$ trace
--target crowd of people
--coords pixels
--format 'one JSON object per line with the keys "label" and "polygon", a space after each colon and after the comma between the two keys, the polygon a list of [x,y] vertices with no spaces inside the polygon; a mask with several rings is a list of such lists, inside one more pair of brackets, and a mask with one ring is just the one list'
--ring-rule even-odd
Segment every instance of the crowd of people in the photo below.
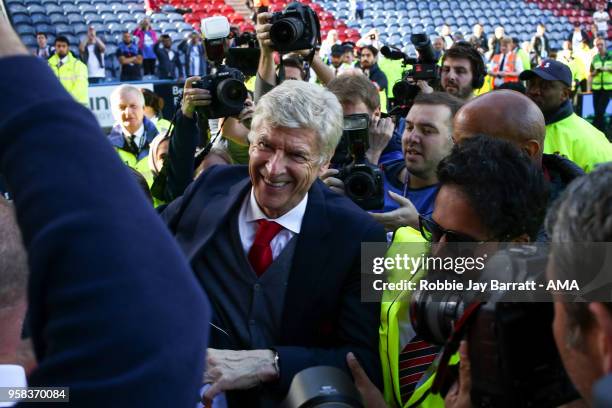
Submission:
{"label": "crowd of people", "polygon": [[[380,35],[374,30],[355,43],[341,43],[333,31],[319,48],[278,55],[271,37],[271,14],[258,4],[256,34],[260,59],[241,113],[224,118],[209,117],[210,107],[219,101],[215,91],[193,85],[210,72],[206,42],[195,32],[175,51],[168,35],[157,35],[146,18],[133,33],[126,32],[117,51],[123,81],[157,73],[158,77],[186,78],[180,105],[173,118],[162,118],[163,100],[135,84],[118,85],[109,99],[115,123],[106,138],[88,108],[82,89],[102,78],[105,45],[91,27],[80,45],[80,61],[69,50],[69,40],[59,35],[51,48],[40,33],[39,48],[31,56],[7,23],[0,20],[0,105],[5,113],[0,121],[0,191],[13,202],[0,201],[0,386],[68,386],[72,404],[86,406],[193,406],[200,401],[231,406],[279,406],[297,373],[312,366],[334,366],[351,375],[366,407],[471,406],[470,344],[463,341],[451,365],[458,366],[459,378],[445,395],[431,392],[437,358],[445,352],[419,335],[407,306],[411,291],[401,292],[402,302],[363,302],[362,297],[362,244],[534,242],[550,243],[551,256],[546,273],[550,279],[583,279],[579,254],[567,255],[564,243],[612,241],[612,146],[606,135],[574,112],[573,96],[583,80],[570,62],[579,57],[571,42],[586,43],[588,34],[573,32],[565,55],[553,54],[542,24],[529,45],[521,46],[499,27],[489,39],[478,24],[470,38],[455,38],[447,25],[433,41],[440,78],[429,82],[404,77],[401,62],[382,57]],[[555,295],[553,336],[568,375],[584,402],[592,404],[594,384],[612,373],[612,299],[572,304]],[[350,199],[344,164],[334,161],[347,119],[356,115],[367,121],[366,163],[380,170],[384,205],[366,211]],[[586,90],[593,90],[602,129],[612,72],[604,37],[595,35]],[[397,111],[392,86],[400,79],[420,92]]]}

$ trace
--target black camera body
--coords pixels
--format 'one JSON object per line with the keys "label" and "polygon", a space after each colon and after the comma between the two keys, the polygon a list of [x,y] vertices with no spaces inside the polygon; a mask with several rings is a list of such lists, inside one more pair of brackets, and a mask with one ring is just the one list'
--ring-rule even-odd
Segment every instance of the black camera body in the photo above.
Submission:
{"label": "black camera body", "polygon": [[274,13],[272,15],[269,22],[272,26],[270,30],[270,38],[272,42],[272,48],[281,53],[306,49],[312,49],[316,46],[320,28],[318,18],[315,12],[309,7],[297,2],[292,2],[283,11]]}
{"label": "black camera body", "polygon": [[397,60],[401,59],[404,67],[411,65],[412,69],[406,69],[402,74],[402,79],[396,82],[392,88],[394,97],[391,103],[393,111],[399,110],[398,115],[405,116],[415,97],[420,92],[420,88],[414,83],[419,80],[423,80],[431,84],[439,80],[440,72],[433,47],[427,34],[412,34],[410,38],[411,42],[418,52],[418,58],[411,58],[398,49],[394,49],[388,46],[382,47],[381,51],[386,58]]}
{"label": "black camera body", "polygon": [[[356,114],[344,116],[344,130],[339,147],[347,151],[343,153],[337,151],[336,155],[343,156],[343,164],[337,177],[344,182],[346,195],[354,202],[365,210],[381,209],[384,205],[384,187],[382,171],[376,166],[369,163],[366,159],[365,154],[369,145],[369,114]],[[347,159],[348,156],[353,160]]]}
{"label": "black camera body", "polygon": [[[415,330],[423,339],[434,344],[445,345],[455,329],[458,321],[466,321],[465,336],[468,342],[472,381],[471,398],[474,407],[556,407],[579,397],[567,375],[556,347],[552,331],[552,323],[554,316],[553,303],[543,301],[542,295],[527,294],[517,302],[514,294],[512,301],[503,301],[508,298],[504,291],[495,293],[487,299],[484,295],[458,291],[414,291],[410,301],[411,321]],[[545,248],[526,245],[501,250],[489,259],[477,281],[485,282],[495,278],[505,281],[522,282],[527,281],[544,282],[548,254]],[[445,272],[428,273],[424,279],[450,282],[457,279],[458,274]],[[466,311],[476,304],[480,305],[468,319]],[[439,372],[435,375],[445,377],[448,373]],[[469,277],[461,277],[458,281],[466,281]]]}
{"label": "black camera body", "polygon": [[231,116],[239,114],[244,108],[244,103],[247,97],[247,90],[244,84],[244,75],[238,70],[221,65],[215,73],[204,77],[200,80],[192,83],[193,88],[205,89],[209,91],[211,95],[211,105],[197,109],[209,119],[213,119]]}

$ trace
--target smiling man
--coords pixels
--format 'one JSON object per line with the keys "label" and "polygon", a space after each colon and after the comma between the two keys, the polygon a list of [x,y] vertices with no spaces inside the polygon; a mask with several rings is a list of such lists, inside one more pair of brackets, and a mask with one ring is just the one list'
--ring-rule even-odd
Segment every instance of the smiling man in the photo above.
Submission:
{"label": "smiling man", "polygon": [[110,96],[112,113],[116,123],[109,134],[109,139],[125,164],[133,168],[143,175],[150,187],[153,180],[153,175],[148,163],[149,145],[158,133],[154,124],[144,116],[144,96],[138,88],[128,85],[122,85],[115,89]]}
{"label": "smiling man", "polygon": [[348,371],[344,357],[350,351],[356,355],[376,383],[380,383],[380,368],[377,356],[378,304],[360,303],[360,242],[385,241],[384,231],[375,221],[348,199],[332,192],[317,178],[327,167],[342,133],[343,118],[340,103],[332,93],[319,86],[301,81],[287,81],[263,96],[257,105],[251,127],[248,166],[215,166],[207,170],[188,188],[183,196],[169,205],[162,215],[176,237],[213,304],[214,314],[204,382],[211,384],[205,394],[207,400],[224,391],[230,406],[277,406],[284,396],[294,375],[305,368],[322,365],[335,366]]}

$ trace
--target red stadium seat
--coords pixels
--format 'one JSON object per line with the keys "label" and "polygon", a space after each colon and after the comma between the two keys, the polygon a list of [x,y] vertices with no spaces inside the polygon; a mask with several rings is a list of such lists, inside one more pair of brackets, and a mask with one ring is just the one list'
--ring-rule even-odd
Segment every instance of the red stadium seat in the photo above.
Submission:
{"label": "red stadium seat", "polygon": [[253,24],[249,22],[245,22],[238,25],[241,32],[254,32],[255,30],[255,28]]}
{"label": "red stadium seat", "polygon": [[243,16],[239,14],[235,13],[234,14],[227,16],[230,23],[233,24],[237,24],[245,22],[245,20]]}

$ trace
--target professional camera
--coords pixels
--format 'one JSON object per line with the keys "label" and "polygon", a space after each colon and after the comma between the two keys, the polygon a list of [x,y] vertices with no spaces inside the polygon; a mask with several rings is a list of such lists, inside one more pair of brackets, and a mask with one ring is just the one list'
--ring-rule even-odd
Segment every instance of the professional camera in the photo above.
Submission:
{"label": "professional camera", "polygon": [[[504,291],[491,292],[490,297],[485,302],[481,294],[458,291],[419,291],[414,291],[410,303],[411,320],[416,332],[425,340],[434,344],[445,345],[447,358],[456,351],[461,335],[468,339],[472,382],[471,398],[474,407],[555,407],[576,399],[578,396],[565,371],[554,341],[552,330],[553,305],[545,290],[526,294],[520,300]],[[506,282],[543,282],[548,253],[544,247],[524,245],[503,249],[490,258],[480,275],[479,282],[490,282],[494,278]],[[457,281],[457,275],[451,272],[434,272],[425,276],[429,283],[436,279],[440,282]],[[436,380],[441,383],[450,376],[447,368],[442,372],[438,370]],[[447,383],[438,389],[447,388]],[[446,367],[442,362],[439,367]]]}
{"label": "professional camera", "polygon": [[296,2],[292,2],[281,12],[273,13],[269,23],[272,24],[270,31],[270,38],[272,42],[272,48],[281,53],[307,49],[314,49],[320,36],[320,29],[318,17],[314,11],[309,7]]}
{"label": "professional camera", "polygon": [[404,67],[411,64],[412,68],[405,70],[402,74],[402,79],[394,84],[393,89],[394,98],[392,102],[392,107],[407,112],[412,104],[414,99],[420,90],[415,81],[422,80],[432,83],[438,80],[439,76],[439,69],[433,47],[427,34],[419,34],[412,34],[410,38],[411,42],[417,50],[418,58],[411,58],[400,50],[394,47],[385,46],[381,48],[381,52],[385,58],[396,60],[401,59]]}
{"label": "professional camera", "polygon": [[336,367],[326,366],[315,366],[303,370],[296,374],[292,380],[286,398],[280,405],[281,408],[329,408],[333,407],[356,408],[363,408],[361,397],[351,378],[344,372]]}
{"label": "professional camera", "polygon": [[[345,153],[339,153],[340,156],[344,156],[344,164],[337,177],[344,181],[346,195],[364,210],[381,209],[384,204],[384,193],[382,172],[379,168],[367,162],[365,155],[369,145],[369,114],[354,114],[344,116],[344,129],[341,141],[339,145],[341,150],[346,149]],[[345,158],[349,156],[352,160]]]}
{"label": "professional camera", "polygon": [[247,90],[244,84],[244,76],[239,70],[223,66],[220,66],[216,73],[202,78],[201,80],[192,82],[192,87],[208,90],[212,96],[210,105],[201,109],[203,114],[210,119],[232,116],[240,113],[244,108],[244,103],[247,97]]}
{"label": "professional camera", "polygon": [[202,20],[201,24],[207,56],[212,66],[212,74],[192,83],[192,87],[209,90],[211,97],[211,102],[209,106],[196,109],[199,113],[210,119],[232,116],[240,113],[244,107],[244,103],[247,97],[247,90],[244,84],[244,75],[238,70],[222,65],[227,47],[227,38],[230,34],[230,26],[226,17],[214,16]]}

